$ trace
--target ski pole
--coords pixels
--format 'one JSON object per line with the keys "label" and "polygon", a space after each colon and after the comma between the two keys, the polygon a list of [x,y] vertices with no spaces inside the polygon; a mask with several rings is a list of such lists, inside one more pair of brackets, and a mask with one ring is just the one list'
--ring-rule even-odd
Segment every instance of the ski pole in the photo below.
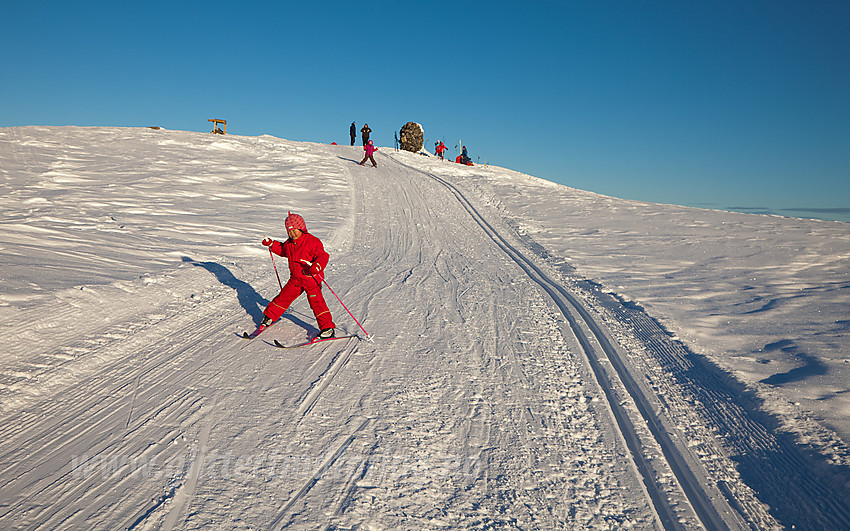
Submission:
{"label": "ski pole", "polygon": [[270,255],[273,265],[276,276],[278,280],[281,291],[283,289],[281,280],[277,269],[276,266],[275,259],[274,261],[272,250],[271,252],[271,248],[269,245],[269,251]]}
{"label": "ski pole", "polygon": [[370,342],[374,342],[372,338],[369,334],[357,320],[350,311],[345,305],[339,297],[323,278],[322,281],[334,295],[343,307],[348,313],[364,333],[366,335],[366,339]]}
{"label": "ski pole", "polygon": [[[366,339],[370,342],[374,342],[373,338],[369,334],[363,327],[335,292],[326,281],[322,277],[322,283],[324,283],[331,292],[335,296],[342,306],[348,313],[364,333],[366,335]],[[301,261],[309,266],[312,266],[312,263],[306,260],[302,259]],[[315,276],[311,274],[312,278],[317,281],[317,284],[321,285],[318,280],[316,280]]]}

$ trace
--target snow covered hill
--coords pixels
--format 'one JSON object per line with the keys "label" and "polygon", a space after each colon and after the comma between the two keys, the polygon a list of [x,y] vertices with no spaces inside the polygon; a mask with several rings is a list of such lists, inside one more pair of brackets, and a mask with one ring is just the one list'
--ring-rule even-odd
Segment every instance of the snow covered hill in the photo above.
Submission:
{"label": "snow covered hill", "polygon": [[[849,224],[746,215],[625,201],[584,192],[495,167],[467,167],[381,147],[377,169],[357,166],[363,150],[261,137],[226,136],[150,129],[18,127],[0,129],[1,208],[0,323],[0,527],[27,529],[545,529],[850,527],[846,487],[850,474],[847,342],[850,247]],[[326,280],[376,341],[342,340],[290,351],[274,348],[270,341],[293,342],[315,333],[315,320],[302,297],[273,328],[252,342],[237,336],[256,324],[279,286],[262,237],[286,238],[282,220],[288,211],[300,213],[331,254]],[[326,289],[340,332],[363,333]]]}

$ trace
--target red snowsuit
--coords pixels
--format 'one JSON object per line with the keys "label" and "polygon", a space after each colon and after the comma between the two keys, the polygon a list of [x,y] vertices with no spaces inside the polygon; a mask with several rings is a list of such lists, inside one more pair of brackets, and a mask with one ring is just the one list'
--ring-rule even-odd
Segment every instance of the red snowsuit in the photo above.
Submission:
{"label": "red snowsuit", "polygon": [[265,310],[264,314],[275,322],[287,310],[289,306],[301,293],[306,291],[308,298],[308,302],[315,316],[320,330],[335,327],[331,314],[321,292],[321,280],[310,275],[309,266],[302,259],[312,263],[319,262],[323,272],[329,260],[329,255],[324,249],[321,240],[305,231],[297,240],[288,239],[282,243],[275,240],[269,248],[273,252],[288,259],[290,274],[289,280],[283,287],[279,295],[275,297]]}
{"label": "red snowsuit", "polygon": [[367,159],[371,161],[374,166],[377,167],[377,164],[373,156],[374,152],[378,150],[373,144],[370,140],[365,146],[364,144],[364,149],[366,153],[363,159],[359,164],[363,166]]}
{"label": "red snowsuit", "polygon": [[440,142],[438,146],[436,148],[436,152],[439,157],[439,158],[443,159],[444,158],[443,154],[447,149],[443,142]]}

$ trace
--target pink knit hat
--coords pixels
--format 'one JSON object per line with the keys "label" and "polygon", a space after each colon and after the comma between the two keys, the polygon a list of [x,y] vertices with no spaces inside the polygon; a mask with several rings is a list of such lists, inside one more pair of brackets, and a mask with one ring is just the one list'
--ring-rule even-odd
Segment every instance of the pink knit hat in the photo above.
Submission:
{"label": "pink knit hat", "polygon": [[303,232],[307,232],[306,223],[301,215],[289,213],[285,221],[285,226],[287,231],[294,229],[298,229]]}

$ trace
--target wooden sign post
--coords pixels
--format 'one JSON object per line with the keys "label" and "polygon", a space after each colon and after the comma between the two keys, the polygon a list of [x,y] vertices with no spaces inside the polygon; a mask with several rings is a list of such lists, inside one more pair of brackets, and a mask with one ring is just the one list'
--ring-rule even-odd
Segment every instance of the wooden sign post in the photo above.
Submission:
{"label": "wooden sign post", "polygon": [[[214,129],[211,133],[220,134],[226,134],[226,120],[216,119],[208,119],[208,121],[214,123]],[[222,128],[217,127],[221,123]]]}

